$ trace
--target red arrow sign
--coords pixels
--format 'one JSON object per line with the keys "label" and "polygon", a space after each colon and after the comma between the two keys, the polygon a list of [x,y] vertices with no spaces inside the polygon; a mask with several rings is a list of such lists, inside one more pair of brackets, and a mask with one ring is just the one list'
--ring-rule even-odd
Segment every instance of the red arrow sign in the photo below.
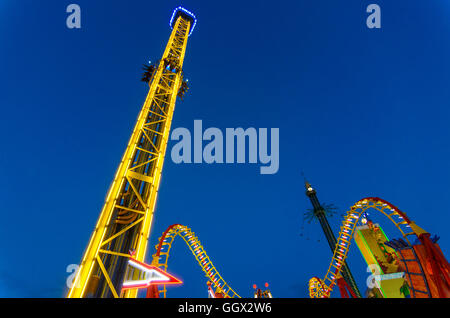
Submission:
{"label": "red arrow sign", "polygon": [[151,285],[163,285],[176,284],[180,284],[183,282],[178,279],[164,271],[152,265],[149,265],[138,261],[130,257],[128,264],[127,270],[122,288],[124,290],[128,289],[145,288],[149,287]]}

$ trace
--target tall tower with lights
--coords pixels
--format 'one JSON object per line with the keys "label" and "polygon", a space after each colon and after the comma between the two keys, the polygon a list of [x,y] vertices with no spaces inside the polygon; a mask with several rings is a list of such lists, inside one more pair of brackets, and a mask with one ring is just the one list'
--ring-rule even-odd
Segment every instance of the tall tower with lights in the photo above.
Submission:
{"label": "tall tower with lights", "polygon": [[[305,182],[306,194],[309,198],[313,206],[313,214],[319,221],[328,243],[333,254],[337,243],[336,238],[329,224],[326,216],[326,212],[320,203],[317,197],[315,189],[306,181]],[[361,295],[354,279],[347,264],[345,262],[342,267],[342,276],[347,283],[354,292],[357,297],[361,298]]]}
{"label": "tall tower with lights", "polygon": [[170,22],[171,34],[161,60],[152,68],[147,68],[144,78],[148,79],[149,91],[140,113],[126,149],[109,190],[102,211],[84,254],[80,266],[68,295],[69,298],[90,297],[124,297],[129,298],[138,296],[136,290],[121,291],[127,264],[131,251],[134,259],[143,262],[146,254],[147,242],[150,235],[152,222],[168,139],[177,96],[182,97],[187,86],[183,78],[182,68],[188,40],[195,27],[196,21],[195,15],[180,6],[174,10]]}

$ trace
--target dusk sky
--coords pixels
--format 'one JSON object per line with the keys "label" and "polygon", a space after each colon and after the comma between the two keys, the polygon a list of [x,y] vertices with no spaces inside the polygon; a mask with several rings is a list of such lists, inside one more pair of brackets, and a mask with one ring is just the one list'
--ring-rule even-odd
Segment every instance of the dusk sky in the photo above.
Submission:
{"label": "dusk sky", "polygon": [[[196,233],[223,278],[243,297],[252,297],[253,285],[268,282],[274,297],[308,297],[308,281],[312,276],[324,277],[332,255],[318,223],[303,224],[303,215],[311,206],[304,190],[302,172],[317,190],[319,201],[337,206],[339,212],[329,220],[336,234],[346,210],[361,198],[375,196],[393,203],[424,229],[441,237],[439,243],[447,258],[450,248],[449,215],[450,169],[450,5],[449,1],[397,0],[198,1],[2,0],[0,4],[0,105],[2,112],[0,128],[0,191],[1,209],[0,236],[0,297],[65,297],[68,265],[80,262],[149,87],[140,81],[142,64],[160,59],[170,34],[169,20],[174,8],[181,4],[196,15],[199,21],[189,39],[183,70],[191,86],[183,101],[178,99],[171,128],[185,127],[193,132],[194,120],[202,120],[204,128],[279,128],[279,171],[272,175],[260,175],[260,164],[174,164],[169,154],[175,142],[169,141],[146,261],[150,262],[160,235],[171,223],[185,224]],[[169,288],[168,297],[207,297],[206,277],[181,238],[174,244],[169,261],[169,272],[183,280],[183,286]],[[347,261],[362,293],[366,290],[367,266],[354,242]],[[66,28],[66,7],[73,2],[81,6],[81,29]],[[366,7],[373,2],[381,7],[381,29],[368,29]],[[389,239],[402,236],[377,211],[370,216],[382,225]]]}

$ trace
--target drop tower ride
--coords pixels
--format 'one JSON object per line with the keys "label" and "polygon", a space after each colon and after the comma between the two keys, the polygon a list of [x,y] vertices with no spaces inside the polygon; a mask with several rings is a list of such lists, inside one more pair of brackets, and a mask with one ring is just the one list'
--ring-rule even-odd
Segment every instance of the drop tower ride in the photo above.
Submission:
{"label": "drop tower ride", "polygon": [[131,298],[137,296],[137,290],[129,290],[121,292],[126,268],[131,250],[136,260],[143,262],[146,254],[147,244],[151,228],[169,134],[177,96],[180,96],[180,89],[185,86],[182,69],[188,38],[192,33],[196,23],[195,15],[180,6],[174,10],[170,23],[172,32],[162,57],[149,76],[149,91],[113,181],[108,191],[104,205],[94,231],[91,237],[68,295],[69,298],[92,297],[120,297]]}

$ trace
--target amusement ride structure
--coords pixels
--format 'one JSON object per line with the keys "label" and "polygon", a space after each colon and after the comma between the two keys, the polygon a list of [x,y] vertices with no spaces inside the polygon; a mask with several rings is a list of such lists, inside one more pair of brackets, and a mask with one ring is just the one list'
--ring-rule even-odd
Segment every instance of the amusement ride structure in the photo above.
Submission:
{"label": "amusement ride structure", "polygon": [[[317,197],[316,191],[311,185],[311,184],[305,181],[306,194],[309,198],[313,206],[313,214],[319,221],[328,243],[331,250],[333,253],[337,242],[336,238],[330,226],[326,216],[326,212],[320,203]],[[357,297],[361,297],[359,290],[355,281],[345,260],[342,264],[342,276],[345,282],[339,281],[346,286],[345,287],[349,288],[349,291],[354,293]]]}
{"label": "amusement ride structure", "polygon": [[180,6],[174,10],[170,23],[172,30],[170,37],[162,57],[155,67],[146,69],[143,80],[149,79],[149,91],[124,154],[109,190],[102,211],[83,257],[68,297],[137,297],[136,288],[121,292],[131,250],[136,262],[143,262],[146,253],[163,165],[176,100],[186,89],[184,82],[182,69],[188,38],[195,28],[196,20],[195,15]]}

